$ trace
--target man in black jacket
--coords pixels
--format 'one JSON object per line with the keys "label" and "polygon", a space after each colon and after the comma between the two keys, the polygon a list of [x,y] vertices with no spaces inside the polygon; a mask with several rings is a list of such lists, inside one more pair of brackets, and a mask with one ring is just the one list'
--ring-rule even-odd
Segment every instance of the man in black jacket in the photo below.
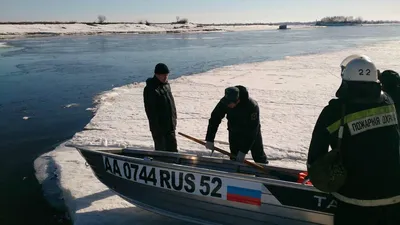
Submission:
{"label": "man in black jacket", "polygon": [[386,70],[381,73],[379,79],[382,85],[382,90],[386,92],[393,100],[395,104],[397,112],[400,113],[400,77],[398,73],[392,70]]}
{"label": "man in black jacket", "polygon": [[175,133],[177,121],[176,109],[174,100],[168,80],[169,70],[166,64],[160,63],[155,66],[154,75],[153,77],[146,80],[146,85],[143,92],[145,109],[153,139],[154,140],[155,150],[177,152],[177,142]]}
{"label": "man in black jacket", "polygon": [[250,149],[254,161],[260,163],[268,164],[267,157],[264,152],[259,115],[259,107],[256,101],[249,97],[248,91],[244,86],[239,85],[237,86],[225,88],[225,96],[221,99],[212,112],[209,121],[206,137],[206,148],[212,150],[214,149],[214,141],[219,125],[224,117],[227,115],[229,136],[229,142],[231,154],[235,157],[237,161],[243,162],[246,155]]}
{"label": "man in black jacket", "polygon": [[[367,225],[391,225],[400,224],[400,154],[399,150],[400,132],[398,126],[396,110],[393,101],[381,89],[378,79],[376,67],[369,58],[355,58],[348,63],[342,74],[342,84],[336,94],[339,99],[332,99],[322,111],[315,125],[309,149],[307,164],[308,168],[312,168],[315,161],[327,153],[330,145],[332,149],[336,148],[338,134],[343,134],[340,151],[342,155],[342,161],[347,173],[347,177],[343,186],[336,192],[332,193],[338,202],[334,217],[334,225],[362,224]],[[340,122],[343,114],[344,129],[340,129]],[[341,113],[344,108],[344,114]]]}

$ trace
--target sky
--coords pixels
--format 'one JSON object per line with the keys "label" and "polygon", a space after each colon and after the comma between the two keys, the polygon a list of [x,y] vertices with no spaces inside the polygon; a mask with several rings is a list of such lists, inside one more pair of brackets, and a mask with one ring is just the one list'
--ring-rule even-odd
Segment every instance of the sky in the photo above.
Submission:
{"label": "sky", "polygon": [[261,22],[283,22],[292,21],[309,22],[321,19],[326,16],[348,16],[361,17],[368,20],[400,20],[400,14],[398,10],[400,6],[400,0],[185,0],[71,0],[0,0],[0,22],[13,21],[78,21],[91,22],[96,21],[99,14],[104,15],[111,22],[121,21],[128,22],[136,22],[140,20],[147,20],[151,22],[168,22],[175,21],[177,16],[181,18],[186,18],[191,22],[200,23]]}

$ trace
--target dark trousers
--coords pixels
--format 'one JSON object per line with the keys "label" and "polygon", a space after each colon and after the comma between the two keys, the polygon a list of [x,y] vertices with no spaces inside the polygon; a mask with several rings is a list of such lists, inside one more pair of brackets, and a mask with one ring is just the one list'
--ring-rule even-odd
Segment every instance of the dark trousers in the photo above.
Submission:
{"label": "dark trousers", "polygon": [[[254,141],[254,143],[250,149],[242,149],[243,147],[243,143],[247,143],[248,140],[245,139],[242,134],[233,133],[229,132],[229,138],[230,150],[232,155],[235,156],[237,155],[238,151],[246,152],[247,154],[248,150],[250,150],[252,155],[253,160],[258,163],[262,163],[266,164],[267,162],[267,157],[264,151],[263,141],[261,133],[260,129]],[[254,140],[249,140],[252,141]]]}
{"label": "dark trousers", "polygon": [[334,225],[400,225],[400,204],[396,204],[384,206],[370,207],[364,207],[348,204],[337,200],[338,202],[337,208],[334,215]]}
{"label": "dark trousers", "polygon": [[177,142],[176,138],[175,131],[173,131],[163,134],[156,133],[152,132],[152,135],[155,147],[155,150],[159,151],[178,152],[177,147]]}

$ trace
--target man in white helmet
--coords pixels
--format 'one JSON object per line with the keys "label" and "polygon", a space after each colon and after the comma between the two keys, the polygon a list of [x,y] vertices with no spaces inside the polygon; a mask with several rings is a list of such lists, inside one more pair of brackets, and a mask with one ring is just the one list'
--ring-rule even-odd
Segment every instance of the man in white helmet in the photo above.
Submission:
{"label": "man in white helmet", "polygon": [[350,61],[357,58],[367,59],[371,60],[370,59],[368,56],[359,54],[355,54],[351,55],[347,57],[342,61],[340,65],[341,69],[341,72],[343,76],[343,72],[347,65]]}
{"label": "man in white helmet", "polygon": [[[400,135],[395,107],[392,100],[386,93],[382,92],[378,79],[377,69],[369,57],[356,57],[348,62],[342,74],[342,84],[336,94],[337,98],[330,100],[328,105],[324,107],[315,125],[309,149],[307,164],[309,170],[319,171],[316,162],[328,155],[329,146],[334,150],[340,144],[341,161],[347,175],[339,188],[331,192],[338,202],[334,217],[334,225],[361,224],[365,225],[380,224],[391,225],[400,224],[400,156],[399,147]],[[336,167],[329,167],[333,171]]]}

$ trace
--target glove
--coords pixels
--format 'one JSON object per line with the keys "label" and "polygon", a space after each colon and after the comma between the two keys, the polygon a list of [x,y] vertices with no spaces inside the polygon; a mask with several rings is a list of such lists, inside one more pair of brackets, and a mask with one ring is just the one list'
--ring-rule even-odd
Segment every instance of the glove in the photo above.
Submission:
{"label": "glove", "polygon": [[210,150],[214,150],[214,142],[207,141],[205,147],[206,145],[206,148]]}
{"label": "glove", "polygon": [[236,161],[239,162],[244,162],[245,156],[247,154],[242,153],[244,152],[239,151],[236,157]]}

